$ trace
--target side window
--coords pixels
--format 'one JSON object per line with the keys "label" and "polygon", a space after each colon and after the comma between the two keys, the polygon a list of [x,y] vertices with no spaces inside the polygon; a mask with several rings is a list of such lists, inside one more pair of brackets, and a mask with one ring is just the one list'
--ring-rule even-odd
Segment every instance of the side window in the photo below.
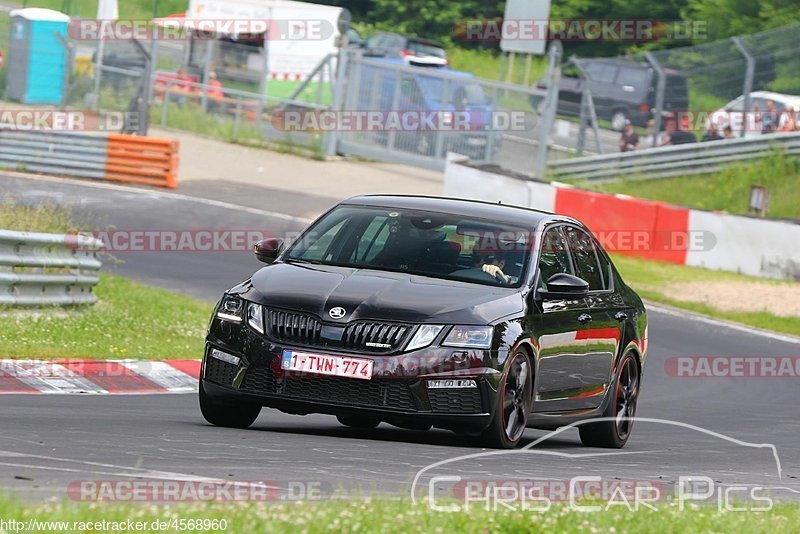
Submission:
{"label": "side window", "polygon": [[575,275],[581,278],[589,283],[589,290],[593,291],[605,289],[604,276],[600,267],[595,247],[594,240],[586,233],[576,228],[568,227],[566,231],[567,242],[573,258],[575,269]]}
{"label": "side window", "polygon": [[424,101],[422,92],[419,86],[413,78],[408,77],[404,77],[401,87],[401,94],[409,103],[416,105],[422,105]]}
{"label": "side window", "polygon": [[600,270],[604,289],[611,289],[610,280],[611,266],[609,262],[606,258],[597,248],[596,242],[593,241],[595,244],[596,253],[600,267]]}
{"label": "side window", "polygon": [[618,85],[628,85],[638,89],[643,89],[648,87],[650,74],[648,69],[623,66],[620,69],[617,79]]}
{"label": "side window", "polygon": [[565,238],[560,228],[551,228],[545,232],[542,241],[542,248],[538,266],[540,273],[540,289],[547,290],[546,281],[555,274],[561,273],[574,274],[568,255]]}
{"label": "side window", "polygon": [[593,81],[603,83],[613,83],[616,77],[618,69],[617,66],[600,62],[594,62],[587,65],[586,70],[588,77]]}

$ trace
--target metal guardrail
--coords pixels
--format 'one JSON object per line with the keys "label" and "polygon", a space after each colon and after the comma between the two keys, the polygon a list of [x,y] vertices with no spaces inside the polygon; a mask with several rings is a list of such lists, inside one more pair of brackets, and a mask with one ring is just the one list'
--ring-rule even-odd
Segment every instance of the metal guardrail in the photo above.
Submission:
{"label": "metal guardrail", "polygon": [[145,184],[171,188],[177,187],[178,149],[177,141],[140,136],[110,133],[94,134],[61,131],[0,129],[0,168],[5,169],[53,175],[76,177]]}
{"label": "metal guardrail", "polygon": [[552,161],[548,166],[548,177],[558,180],[586,180],[595,182],[615,180],[619,178],[640,179],[652,179],[678,176],[708,174],[719,171],[731,164],[765,157],[777,151],[789,155],[800,155],[800,133],[776,133],[750,138],[724,140],[672,146],[615,154],[609,154]]}
{"label": "metal guardrail", "polygon": [[34,233],[0,230],[0,304],[16,306],[61,305],[92,304],[98,300],[91,289],[99,282],[98,272],[102,264],[95,254],[104,247],[101,241],[91,236]]}

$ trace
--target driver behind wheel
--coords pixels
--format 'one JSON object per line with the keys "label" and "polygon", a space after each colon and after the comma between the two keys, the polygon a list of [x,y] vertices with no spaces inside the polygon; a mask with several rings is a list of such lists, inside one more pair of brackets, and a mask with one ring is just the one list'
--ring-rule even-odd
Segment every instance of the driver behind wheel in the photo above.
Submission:
{"label": "driver behind wheel", "polygon": [[502,253],[473,250],[473,256],[474,266],[481,269],[484,272],[500,280],[507,285],[513,282],[512,278],[503,272],[506,262]]}

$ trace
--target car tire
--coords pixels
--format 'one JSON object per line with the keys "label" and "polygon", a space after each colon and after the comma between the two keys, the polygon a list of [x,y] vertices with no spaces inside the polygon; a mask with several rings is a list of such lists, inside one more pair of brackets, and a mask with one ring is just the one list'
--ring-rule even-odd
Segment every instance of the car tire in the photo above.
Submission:
{"label": "car tire", "polygon": [[337,415],[336,418],[342,425],[354,428],[365,429],[371,429],[375,428],[380,424],[381,420],[376,418],[362,415]]}
{"label": "car tire", "polygon": [[533,382],[534,370],[528,353],[523,349],[518,349],[511,355],[497,393],[498,403],[489,426],[482,432],[479,441],[484,447],[503,449],[513,449],[518,445],[524,433],[533,404]]}
{"label": "car tire", "polygon": [[199,401],[202,414],[206,421],[213,425],[230,428],[247,428],[255,421],[261,410],[262,406],[254,404],[237,402],[220,402],[209,397],[205,392],[202,381],[201,380],[199,388]]}
{"label": "car tire", "polygon": [[625,111],[623,110],[615,110],[612,114],[610,121],[613,130],[620,132],[624,129],[626,123],[629,119]]}
{"label": "car tire", "polygon": [[578,429],[582,443],[586,446],[609,448],[623,448],[631,435],[639,392],[640,374],[638,361],[632,353],[627,353],[621,363],[614,384],[613,395],[601,417],[607,419],[600,422],[581,424]]}

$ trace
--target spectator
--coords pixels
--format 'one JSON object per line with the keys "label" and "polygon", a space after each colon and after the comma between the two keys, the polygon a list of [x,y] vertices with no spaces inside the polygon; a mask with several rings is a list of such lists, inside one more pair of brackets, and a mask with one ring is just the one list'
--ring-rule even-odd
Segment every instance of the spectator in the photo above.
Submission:
{"label": "spectator", "polygon": [[179,68],[176,77],[177,83],[174,84],[170,92],[173,93],[172,98],[181,106],[185,105],[187,96],[193,92],[193,88],[189,85],[195,81],[189,76],[187,74],[183,68]]}
{"label": "spectator", "polygon": [[724,139],[733,139],[734,137],[733,131],[731,126],[730,125],[726,125],[723,131]]}
{"label": "spectator", "polygon": [[658,145],[658,136],[655,132],[655,120],[650,118],[647,122],[647,134],[644,139],[643,144],[644,148],[649,148]]}
{"label": "spectator", "polygon": [[697,142],[695,136],[689,132],[678,128],[677,119],[673,116],[668,116],[665,121],[665,132],[661,138],[660,146],[667,146],[684,144]]}
{"label": "spectator", "polygon": [[[758,104],[754,104],[752,109],[752,113],[751,115],[753,122],[752,128],[745,131],[748,133],[760,133],[762,130],[761,126],[762,120],[762,116]],[[749,123],[747,126],[750,127]]]}
{"label": "spectator", "polygon": [[800,107],[796,108],[788,107],[781,116],[780,124],[778,130],[781,132],[793,132],[800,129],[800,124],[798,124],[798,113],[800,113]]}
{"label": "spectator", "polygon": [[766,110],[761,115],[761,134],[772,133],[778,129],[780,114],[775,105],[774,100],[766,100]]}
{"label": "spectator", "polygon": [[213,112],[221,109],[224,102],[224,95],[222,83],[218,79],[216,73],[212,71],[209,74],[209,79],[208,83],[209,87],[207,94],[208,98],[208,109]]}
{"label": "spectator", "polygon": [[712,121],[709,125],[709,129],[705,133],[702,138],[702,142],[722,140],[723,138],[719,133],[718,129],[716,124]]}
{"label": "spectator", "polygon": [[621,137],[618,144],[621,152],[635,151],[639,149],[639,144],[640,142],[639,137],[630,121],[626,121]]}

